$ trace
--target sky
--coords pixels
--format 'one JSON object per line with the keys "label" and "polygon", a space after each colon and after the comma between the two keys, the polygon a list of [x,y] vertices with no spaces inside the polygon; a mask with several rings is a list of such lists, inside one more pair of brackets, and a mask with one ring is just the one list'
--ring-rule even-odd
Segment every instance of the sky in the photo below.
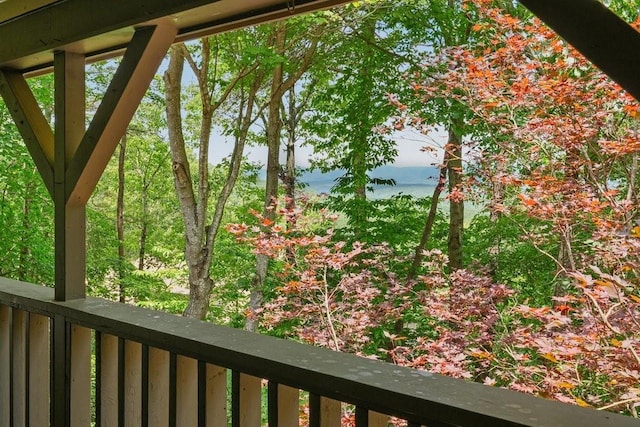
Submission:
{"label": "sky", "polygon": [[[442,162],[442,148],[446,142],[446,133],[441,128],[428,135],[422,135],[414,131],[396,132],[397,140],[398,155],[392,165],[399,167],[418,166],[431,166]],[[222,159],[230,155],[233,148],[233,143],[231,139],[223,141],[219,136],[213,136],[210,146],[209,155],[210,163],[217,164]],[[245,147],[245,154],[250,161],[266,164],[267,147],[259,146]],[[313,153],[311,148],[300,144],[296,149],[297,167],[309,167],[309,160]],[[425,145],[434,148],[433,154],[421,150]],[[285,159],[283,151],[280,158],[282,164]]]}

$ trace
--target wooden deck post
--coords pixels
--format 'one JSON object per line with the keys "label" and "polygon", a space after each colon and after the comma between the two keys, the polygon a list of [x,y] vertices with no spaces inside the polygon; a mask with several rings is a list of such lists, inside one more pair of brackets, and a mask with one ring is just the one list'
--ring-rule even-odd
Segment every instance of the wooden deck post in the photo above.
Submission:
{"label": "wooden deck post", "polygon": [[81,203],[71,205],[67,204],[67,188],[73,184],[66,180],[67,167],[79,146],[85,132],[85,56],[63,51],[55,53],[54,62],[55,96],[54,169],[55,251],[55,300],[63,301],[85,297],[86,233],[86,221],[85,204]]}
{"label": "wooden deck post", "polygon": [[[55,251],[55,301],[66,301],[85,298],[86,242],[86,204],[165,55],[175,38],[177,29],[170,25],[140,27],[134,35],[89,127],[85,131],[85,56],[68,51],[58,51],[54,53],[55,111],[55,130],[51,130],[22,74],[13,70],[0,69],[0,91],[54,201]],[[85,425],[89,412],[88,388],[90,383],[89,367],[91,344],[91,334],[71,324],[64,317],[56,316],[52,323],[51,398],[51,422],[53,426]],[[24,413],[20,406],[15,413]]]}

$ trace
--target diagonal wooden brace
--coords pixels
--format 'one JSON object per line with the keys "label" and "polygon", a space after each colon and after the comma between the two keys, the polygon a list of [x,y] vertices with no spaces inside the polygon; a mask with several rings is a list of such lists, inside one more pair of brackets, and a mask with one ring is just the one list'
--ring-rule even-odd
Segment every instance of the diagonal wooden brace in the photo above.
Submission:
{"label": "diagonal wooden brace", "polygon": [[35,163],[49,193],[53,198],[53,187],[54,135],[52,130],[41,110],[32,92],[21,73],[14,71],[0,69],[0,92],[28,149]]}
{"label": "diagonal wooden brace", "polygon": [[598,0],[518,0],[526,7],[593,63],[619,84],[636,99],[640,101],[640,33],[615,14]]}
{"label": "diagonal wooden brace", "polygon": [[74,205],[83,205],[87,202],[115,149],[118,144],[165,55],[176,36],[176,27],[159,25],[151,27],[144,27],[137,30],[127,49],[123,58],[90,125],[72,158],[66,172],[67,204]]}

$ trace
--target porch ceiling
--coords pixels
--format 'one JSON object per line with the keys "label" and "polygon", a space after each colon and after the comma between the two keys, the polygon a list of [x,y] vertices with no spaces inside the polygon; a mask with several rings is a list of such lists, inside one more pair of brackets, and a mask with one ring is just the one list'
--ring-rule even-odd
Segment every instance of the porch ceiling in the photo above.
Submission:
{"label": "porch ceiling", "polygon": [[[119,55],[130,41],[136,27],[164,23],[178,27],[177,42],[235,28],[347,3],[349,0],[129,0],[125,1],[53,0],[0,0],[0,68],[13,69],[25,72],[42,72],[52,65],[54,50],[64,50],[84,54],[88,60]],[[597,0],[519,0],[636,98],[640,98],[640,35]]]}
{"label": "porch ceiling", "polygon": [[40,71],[52,66],[54,50],[64,50],[84,54],[90,59],[118,55],[130,41],[136,27],[155,24],[168,24],[178,28],[177,42],[235,28],[347,3],[347,0],[131,0],[124,1],[52,0],[0,0],[0,68],[9,68],[26,72]]}

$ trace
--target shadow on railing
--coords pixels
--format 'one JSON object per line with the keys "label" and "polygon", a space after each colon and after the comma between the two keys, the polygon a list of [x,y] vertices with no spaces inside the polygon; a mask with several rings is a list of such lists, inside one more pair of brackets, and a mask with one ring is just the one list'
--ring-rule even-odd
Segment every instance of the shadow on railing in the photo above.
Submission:
{"label": "shadow on railing", "polygon": [[518,393],[450,378],[332,351],[94,298],[65,302],[53,302],[53,289],[0,278],[0,426],[92,425],[105,426],[252,426],[340,426],[342,405],[349,404],[355,407],[355,426],[386,426],[390,415],[406,420],[409,426],[612,426],[637,425],[637,420],[619,415],[571,406]]}

